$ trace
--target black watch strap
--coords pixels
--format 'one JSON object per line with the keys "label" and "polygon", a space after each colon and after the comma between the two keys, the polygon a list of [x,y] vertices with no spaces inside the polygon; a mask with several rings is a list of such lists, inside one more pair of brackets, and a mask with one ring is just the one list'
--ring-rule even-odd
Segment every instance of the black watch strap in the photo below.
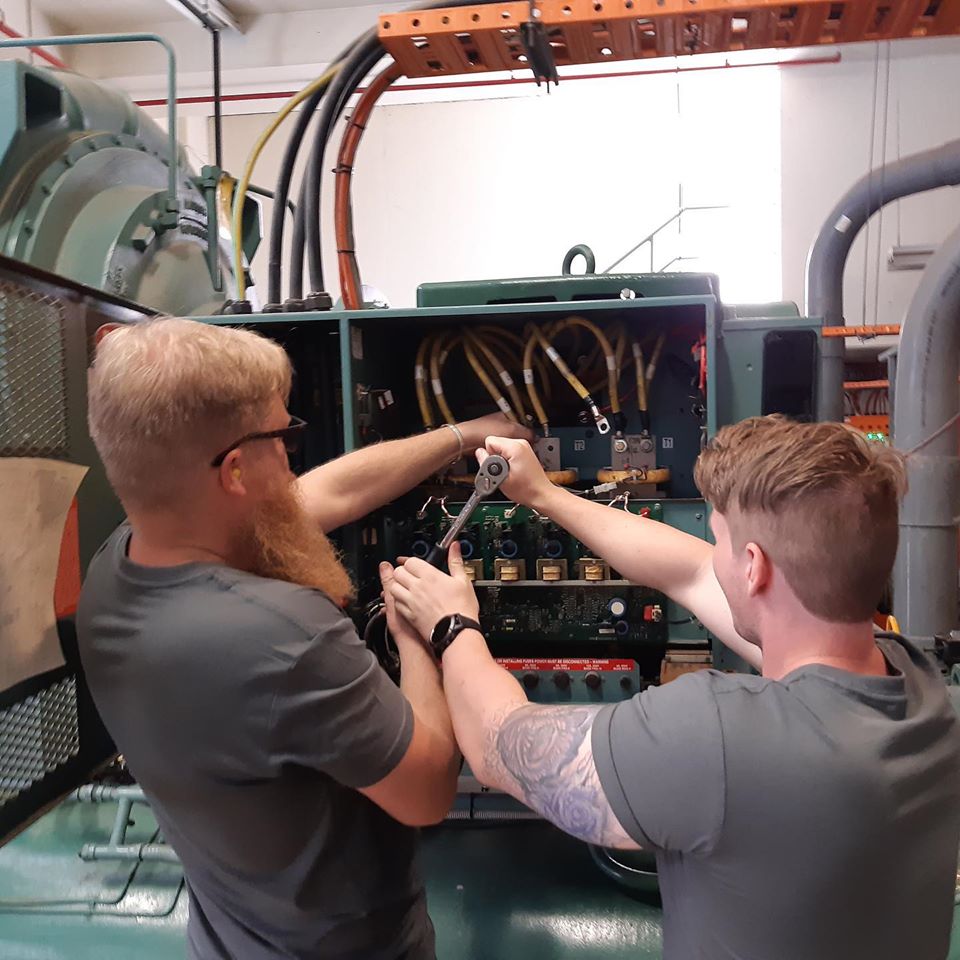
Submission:
{"label": "black watch strap", "polygon": [[435,627],[431,635],[430,640],[434,653],[438,660],[442,659],[443,654],[460,634],[465,630],[471,629],[482,633],[480,622],[456,613],[442,618]]}

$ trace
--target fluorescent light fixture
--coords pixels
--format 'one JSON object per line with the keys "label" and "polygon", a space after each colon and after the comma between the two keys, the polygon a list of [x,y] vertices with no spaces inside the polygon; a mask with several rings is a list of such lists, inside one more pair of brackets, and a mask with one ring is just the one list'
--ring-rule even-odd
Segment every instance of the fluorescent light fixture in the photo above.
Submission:
{"label": "fluorescent light fixture", "polygon": [[238,19],[218,0],[189,0],[185,3],[180,0],[165,0],[173,8],[196,24],[205,27],[204,16],[216,29],[234,31],[240,33],[242,29]]}

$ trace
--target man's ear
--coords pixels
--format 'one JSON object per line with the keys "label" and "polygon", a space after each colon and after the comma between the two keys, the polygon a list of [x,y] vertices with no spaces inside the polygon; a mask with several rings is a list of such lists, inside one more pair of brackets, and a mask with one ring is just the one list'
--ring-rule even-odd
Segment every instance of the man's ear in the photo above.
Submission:
{"label": "man's ear", "polygon": [[754,542],[748,542],[744,548],[746,560],[747,591],[749,596],[756,596],[764,591],[770,584],[773,574],[772,562],[761,546]]}
{"label": "man's ear", "polygon": [[96,331],[94,337],[95,347],[99,347],[104,338],[109,334],[115,330],[121,328],[124,324],[114,322],[101,325]]}
{"label": "man's ear", "polygon": [[220,481],[226,493],[244,496],[247,492],[244,480],[244,475],[241,463],[241,457],[239,451],[233,450],[225,459],[219,468]]}

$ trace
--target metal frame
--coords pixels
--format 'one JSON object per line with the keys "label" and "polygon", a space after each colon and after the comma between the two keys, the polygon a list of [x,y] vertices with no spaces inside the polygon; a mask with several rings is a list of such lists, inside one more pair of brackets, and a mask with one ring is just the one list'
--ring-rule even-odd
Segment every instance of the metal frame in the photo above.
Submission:
{"label": "metal frame", "polygon": [[954,34],[960,32],[960,2],[944,0],[937,6],[926,0],[901,0],[895,4],[878,0],[792,0],[749,0],[734,4],[729,0],[517,0],[501,3],[391,13],[380,16],[379,39],[409,78],[525,69],[530,61],[521,30],[532,21],[545,27],[553,57],[559,66],[757,49],[790,48]]}

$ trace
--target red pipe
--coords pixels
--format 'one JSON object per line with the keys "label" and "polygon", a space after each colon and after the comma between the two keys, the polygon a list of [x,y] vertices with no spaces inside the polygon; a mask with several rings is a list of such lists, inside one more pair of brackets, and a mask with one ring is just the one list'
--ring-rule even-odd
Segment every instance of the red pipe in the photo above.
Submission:
{"label": "red pipe", "polygon": [[[29,47],[28,50],[55,67],[62,69],[69,69],[68,65],[58,58],[38,47]],[[13,39],[23,39],[24,35],[19,33],[4,22],[0,21],[0,32]],[[164,104],[167,101],[159,101]]]}
{"label": "red pipe", "polygon": [[[561,76],[562,82],[646,76],[774,66],[783,68],[841,63],[842,55],[838,52],[829,57],[800,59],[791,61],[767,61],[752,63],[725,63],[721,65],[690,67],[679,70],[675,68]],[[387,92],[398,92],[530,84],[536,81],[532,77],[420,83],[395,86]],[[298,91],[276,91],[255,93],[227,95],[221,96],[221,102],[248,101],[270,99],[288,99]],[[213,103],[214,98],[210,96],[177,98],[177,104]],[[165,106],[167,99],[135,100],[136,105],[143,107]],[[357,93],[364,93],[366,88],[358,88]]]}

